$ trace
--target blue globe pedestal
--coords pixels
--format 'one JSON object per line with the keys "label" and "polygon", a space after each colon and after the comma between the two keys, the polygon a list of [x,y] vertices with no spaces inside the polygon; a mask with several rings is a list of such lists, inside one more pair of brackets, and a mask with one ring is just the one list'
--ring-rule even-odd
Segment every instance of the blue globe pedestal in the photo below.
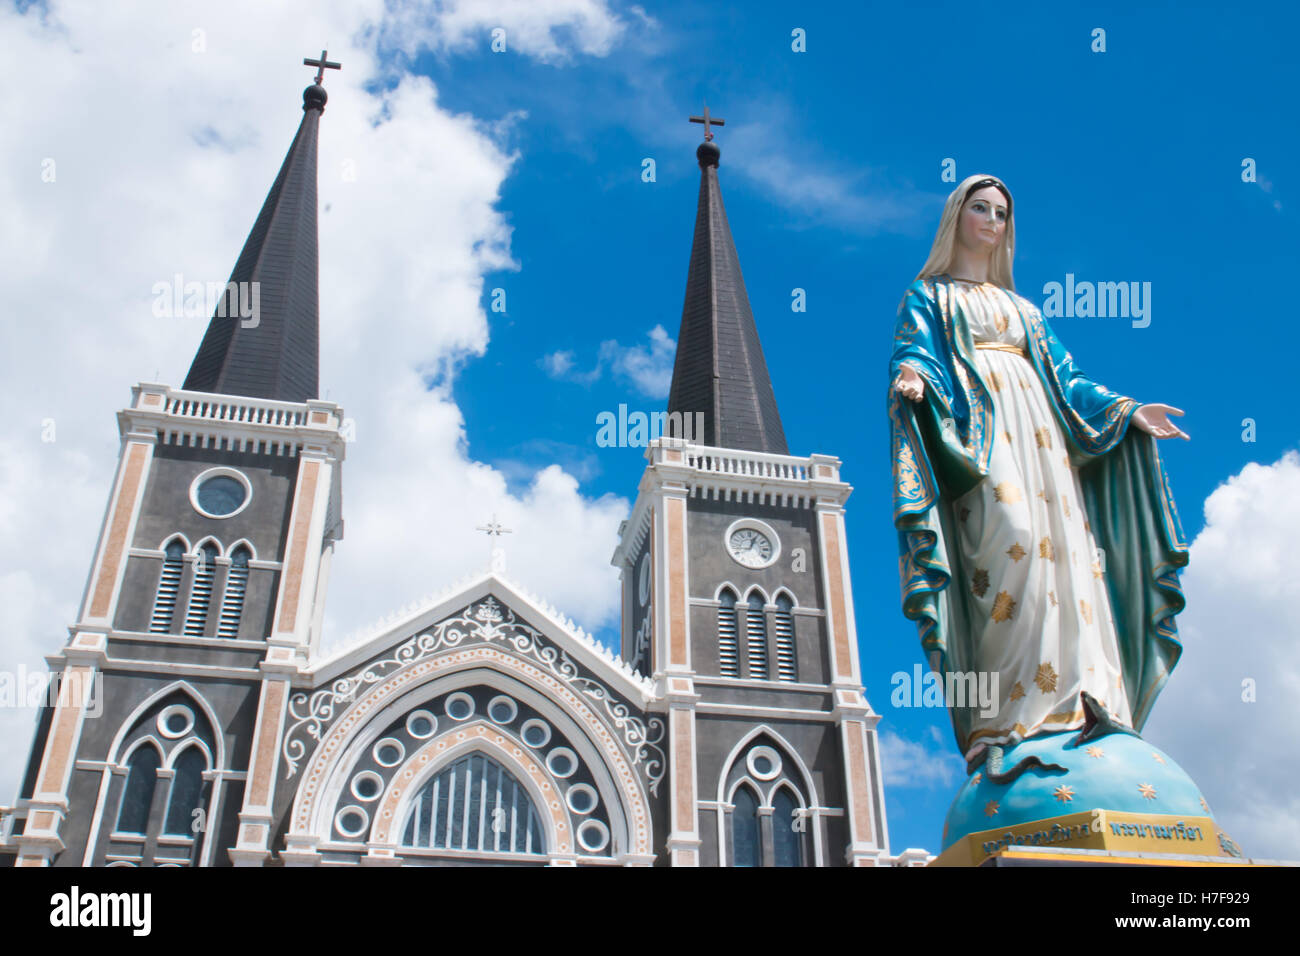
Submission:
{"label": "blue globe pedestal", "polygon": [[1000,849],[1033,846],[1240,858],[1236,845],[1218,827],[1198,787],[1173,759],[1138,736],[1114,732],[1076,745],[1077,730],[1036,736],[1004,749],[1000,772],[1007,773],[1028,757],[1036,757],[1045,765],[1059,765],[1062,770],[1031,766],[1010,782],[996,783],[990,780],[988,764],[971,774],[955,797],[945,820],[942,851],[936,865],[978,865]]}

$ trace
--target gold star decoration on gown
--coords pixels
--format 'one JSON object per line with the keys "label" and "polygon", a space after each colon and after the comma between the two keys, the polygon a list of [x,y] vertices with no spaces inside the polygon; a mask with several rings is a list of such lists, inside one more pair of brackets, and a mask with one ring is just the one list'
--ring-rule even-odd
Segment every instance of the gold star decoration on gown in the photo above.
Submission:
{"label": "gold star decoration on gown", "polygon": [[994,371],[990,373],[990,383],[994,391],[1000,392],[1004,381],[1000,373]]}
{"label": "gold star decoration on gown", "polygon": [[1045,504],[1050,504],[1052,499],[1046,494],[1044,490],[1040,490],[1037,492],[1037,496],[1044,501]]}
{"label": "gold star decoration on gown", "polygon": [[1042,426],[1035,430],[1035,439],[1038,447],[1051,449],[1051,434],[1049,426]]}
{"label": "gold star decoration on gown", "polygon": [[1008,549],[1006,553],[1012,558],[1012,560],[1017,562],[1023,558],[1027,552],[1025,550],[1017,541],[1012,547]]}
{"label": "gold star decoration on gown", "polygon": [[1034,678],[1035,684],[1039,687],[1040,691],[1045,694],[1055,691],[1057,686],[1058,676],[1050,662],[1042,662]]}
{"label": "gold star decoration on gown", "polygon": [[1088,747],[1085,752],[1090,757],[1099,759],[1104,756],[1104,750],[1098,746],[1094,745]]}
{"label": "gold star decoration on gown", "polygon": [[1099,562],[1094,561],[1091,567],[1094,578],[1100,579],[1104,576]]}
{"label": "gold star decoration on gown", "polygon": [[1093,621],[1092,614],[1092,610],[1088,602],[1081,599],[1080,604],[1081,613],[1086,624],[1090,626]]}
{"label": "gold star decoration on gown", "polygon": [[1009,701],[1013,702],[1025,697],[1025,691],[1023,685],[1020,681],[1016,681],[1011,690],[1009,697]]}
{"label": "gold star decoration on gown", "polygon": [[1138,788],[1144,798],[1154,800],[1157,796],[1155,788],[1149,784],[1139,784]]}
{"label": "gold star decoration on gown", "polygon": [[990,584],[988,571],[983,569],[976,569],[972,581],[972,591],[974,595],[981,598],[985,596]]}
{"label": "gold star decoration on gown", "polygon": [[1067,469],[1070,467],[1070,463],[1068,454],[1063,456],[1063,462]]}
{"label": "gold star decoration on gown", "polygon": [[1051,602],[1052,606],[1058,606],[1058,601],[1054,592],[1049,590],[1048,595]]}
{"label": "gold star decoration on gown", "polygon": [[1012,483],[1004,481],[995,486],[994,491],[996,500],[1008,504],[1015,504],[1022,500],[1023,496],[1019,488]]}
{"label": "gold star decoration on gown", "polygon": [[1000,314],[994,317],[995,326],[999,334],[1005,333],[1009,326],[1009,320],[1004,314]]}
{"label": "gold star decoration on gown", "polygon": [[984,811],[985,815],[990,817],[997,814],[999,809],[999,805],[997,801],[991,800],[985,805]]}
{"label": "gold star decoration on gown", "polygon": [[1058,802],[1071,802],[1074,796],[1074,792],[1073,788],[1067,785],[1061,785],[1053,792]]}
{"label": "gold star decoration on gown", "polygon": [[1005,591],[1000,591],[996,597],[991,613],[991,619],[996,622],[1001,622],[1012,619],[1017,602]]}
{"label": "gold star decoration on gown", "polygon": [[1022,377],[1019,381],[1021,388],[1026,390],[1029,388],[1029,384],[1027,380]]}
{"label": "gold star decoration on gown", "polygon": [[1010,444],[1012,443],[1012,436],[1010,432],[1004,430],[1003,435],[1007,443]]}
{"label": "gold star decoration on gown", "polygon": [[1062,501],[1064,513],[1065,517],[1069,518],[1071,515],[1070,509],[1068,503],[1068,499],[1066,496],[1062,496]]}
{"label": "gold star decoration on gown", "polygon": [[1054,561],[1054,548],[1050,538],[1045,536],[1041,540],[1039,544],[1039,549],[1040,557],[1049,560]]}
{"label": "gold star decoration on gown", "polygon": [[1164,764],[1165,762],[1164,758],[1157,752],[1153,752],[1152,757],[1159,763]]}

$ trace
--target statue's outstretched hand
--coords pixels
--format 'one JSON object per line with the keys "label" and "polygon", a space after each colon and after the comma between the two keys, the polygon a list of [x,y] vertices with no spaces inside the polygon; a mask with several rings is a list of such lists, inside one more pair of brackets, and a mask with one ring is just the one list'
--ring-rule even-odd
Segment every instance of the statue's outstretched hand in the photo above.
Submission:
{"label": "statue's outstretched hand", "polygon": [[1171,422],[1168,414],[1183,416],[1183,411],[1168,405],[1158,403],[1144,404],[1132,415],[1132,420],[1138,427],[1159,439],[1177,436],[1189,439],[1188,435]]}
{"label": "statue's outstretched hand", "polygon": [[896,391],[904,397],[914,402],[920,401],[924,393],[924,381],[916,371],[909,366],[903,365],[894,386]]}

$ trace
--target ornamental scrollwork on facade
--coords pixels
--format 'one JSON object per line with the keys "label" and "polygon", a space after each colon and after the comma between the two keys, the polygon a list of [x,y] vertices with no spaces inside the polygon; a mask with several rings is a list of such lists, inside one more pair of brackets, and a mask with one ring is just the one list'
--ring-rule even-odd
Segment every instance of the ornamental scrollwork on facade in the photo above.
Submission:
{"label": "ornamental scrollwork on facade", "polygon": [[308,740],[319,742],[325,729],[366,690],[406,665],[425,658],[441,650],[455,648],[474,640],[509,645],[517,654],[530,658],[587,697],[601,704],[609,723],[620,734],[634,766],[639,766],[651,793],[656,794],[665,772],[666,758],[661,746],[667,727],[662,718],[641,719],[601,681],[580,674],[578,666],[561,650],[545,640],[542,634],[491,595],[398,646],[388,657],[377,660],[315,692],[294,694],[289,701],[289,721],[282,749],[287,779],[294,776],[309,751]]}

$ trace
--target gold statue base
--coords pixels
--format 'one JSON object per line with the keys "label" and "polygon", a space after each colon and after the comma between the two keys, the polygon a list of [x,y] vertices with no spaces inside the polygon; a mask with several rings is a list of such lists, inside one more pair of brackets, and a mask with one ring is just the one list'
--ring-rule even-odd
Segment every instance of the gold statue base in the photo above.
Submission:
{"label": "gold statue base", "polygon": [[972,833],[943,851],[929,866],[979,866],[994,858],[1004,863],[1061,862],[1166,865],[1242,865],[1251,862],[1243,858],[1236,846],[1209,816],[1194,817],[1114,811],[1098,809]]}

